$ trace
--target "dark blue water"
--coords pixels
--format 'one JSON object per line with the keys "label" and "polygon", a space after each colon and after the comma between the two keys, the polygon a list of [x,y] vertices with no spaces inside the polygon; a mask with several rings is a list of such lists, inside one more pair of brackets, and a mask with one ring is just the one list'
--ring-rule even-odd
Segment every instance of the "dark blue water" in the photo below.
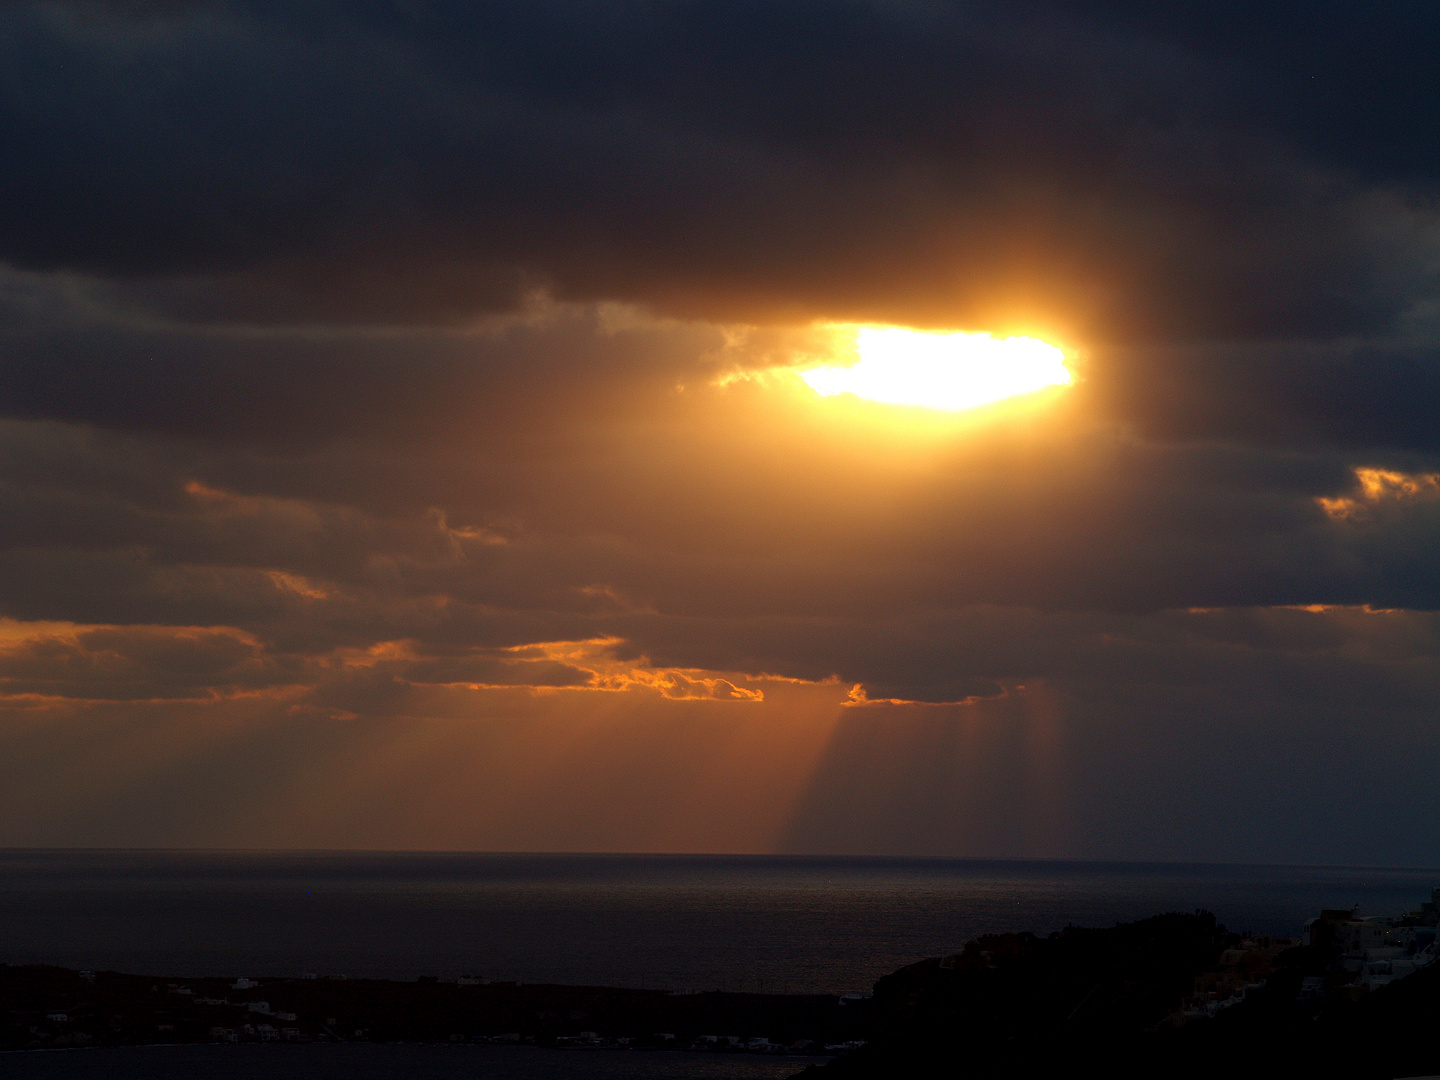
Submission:
{"label": "dark blue water", "polygon": [[453,977],[465,973],[529,982],[784,992],[840,992],[866,989],[881,975],[921,958],[955,952],[977,934],[1017,929],[1046,933],[1068,924],[1103,926],[1168,910],[1209,909],[1233,929],[1293,935],[1318,908],[1359,904],[1365,913],[1397,913],[1428,899],[1440,870],[846,858],[445,854],[0,851],[0,961],[175,975]]}

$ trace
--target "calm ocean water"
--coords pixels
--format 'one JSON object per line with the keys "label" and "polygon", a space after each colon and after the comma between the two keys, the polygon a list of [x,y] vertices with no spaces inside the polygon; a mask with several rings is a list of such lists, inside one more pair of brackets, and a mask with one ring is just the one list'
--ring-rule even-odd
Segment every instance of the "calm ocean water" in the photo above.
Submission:
{"label": "calm ocean water", "polygon": [[1233,929],[1294,935],[1318,908],[1359,904],[1365,913],[1398,913],[1429,897],[1440,870],[907,859],[686,856],[48,851],[0,851],[0,961],[176,975],[452,977],[465,973],[529,982],[782,992],[838,992],[867,989],[878,977],[914,960],[957,951],[976,934],[1024,929],[1044,933],[1072,924],[1101,926],[1169,910],[1209,909]]}

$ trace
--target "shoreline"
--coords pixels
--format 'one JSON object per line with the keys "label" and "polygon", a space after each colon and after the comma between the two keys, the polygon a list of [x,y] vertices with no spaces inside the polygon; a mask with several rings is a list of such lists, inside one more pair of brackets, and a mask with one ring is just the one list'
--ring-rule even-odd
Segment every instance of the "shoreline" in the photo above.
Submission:
{"label": "shoreline", "polygon": [[863,1000],[838,996],[711,992],[685,993],[607,987],[494,982],[465,977],[457,981],[293,978],[169,978],[110,971],[78,971],[51,965],[0,965],[0,1049],[16,1051],[116,1046],[331,1042],[472,1045],[529,1045],[565,1050],[646,1049],[777,1056],[834,1054],[865,1039],[867,1011]]}

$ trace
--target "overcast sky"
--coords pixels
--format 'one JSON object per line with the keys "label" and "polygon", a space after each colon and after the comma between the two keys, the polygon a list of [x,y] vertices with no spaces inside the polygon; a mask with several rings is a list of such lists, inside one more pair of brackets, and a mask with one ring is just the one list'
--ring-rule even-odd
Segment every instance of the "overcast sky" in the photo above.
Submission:
{"label": "overcast sky", "polygon": [[[498,0],[12,0],[0,4],[0,844],[830,852],[1440,865],[1440,29],[1434,3],[944,2],[940,0]],[[1066,350],[1075,384],[965,413],[817,397],[794,372],[831,358],[850,323],[1037,336]]]}

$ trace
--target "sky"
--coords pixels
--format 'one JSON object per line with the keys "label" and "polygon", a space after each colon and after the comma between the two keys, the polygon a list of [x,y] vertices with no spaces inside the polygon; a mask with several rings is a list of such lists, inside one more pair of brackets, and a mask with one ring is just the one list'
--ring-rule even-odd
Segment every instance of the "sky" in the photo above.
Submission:
{"label": "sky", "polygon": [[[1430,3],[843,0],[10,0],[0,4],[0,845],[749,852],[1440,865],[1440,138],[1440,12]],[[1063,349],[1072,382],[960,412],[815,393],[800,374],[854,363],[857,326],[1031,337]]]}

